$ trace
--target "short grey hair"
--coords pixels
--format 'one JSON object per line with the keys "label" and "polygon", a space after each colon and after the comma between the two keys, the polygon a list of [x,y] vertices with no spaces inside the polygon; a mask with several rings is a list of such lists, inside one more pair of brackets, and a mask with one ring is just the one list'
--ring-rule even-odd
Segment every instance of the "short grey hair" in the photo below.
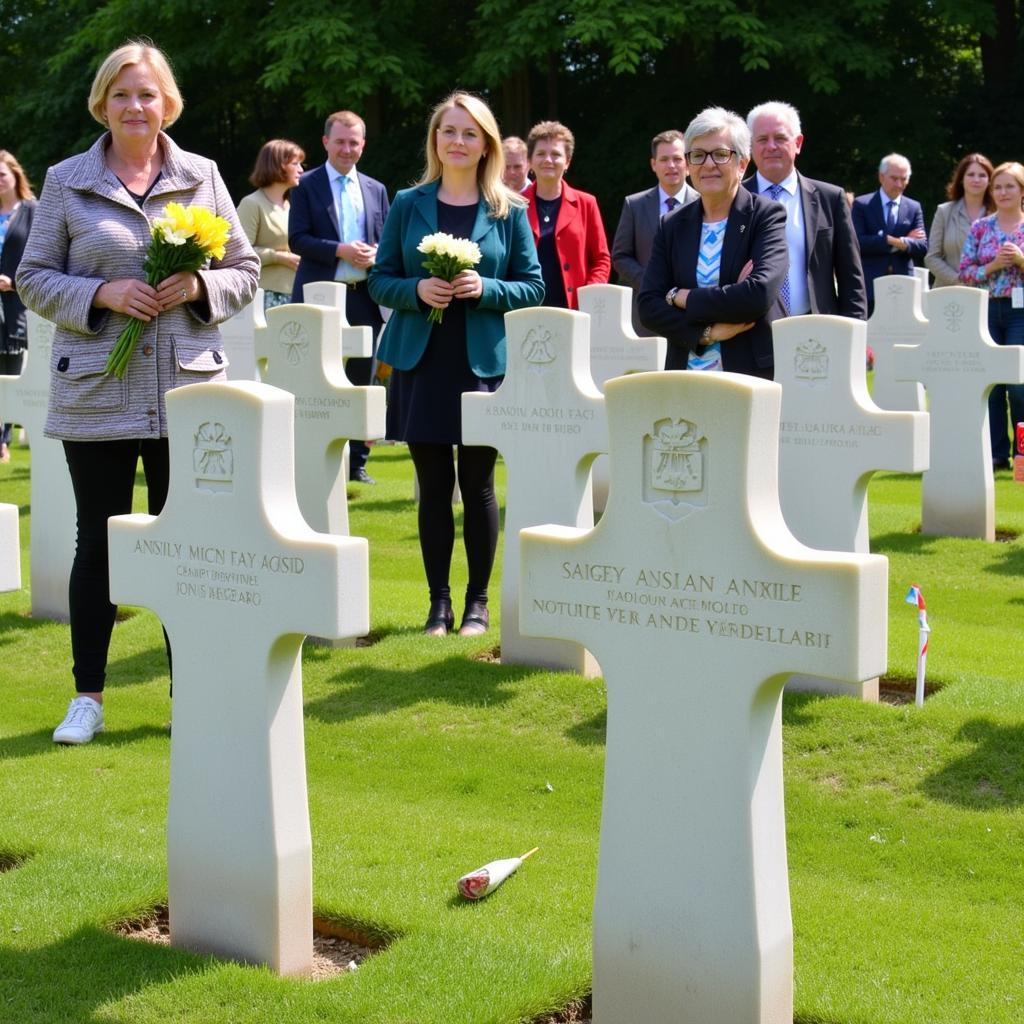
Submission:
{"label": "short grey hair", "polygon": [[794,137],[802,135],[799,111],[790,104],[780,101],[767,101],[756,106],[749,111],[746,121],[747,127],[753,136],[754,130],[754,125],[757,119],[764,116],[775,117],[782,121]]}
{"label": "short grey hair", "polygon": [[893,152],[883,157],[878,168],[879,173],[887,173],[891,162],[899,162],[906,165],[908,180],[912,173],[910,160],[899,153]]}
{"label": "short grey hair", "polygon": [[721,107],[710,107],[704,109],[692,119],[684,134],[684,143],[687,154],[691,149],[694,139],[710,134],[726,130],[729,134],[731,145],[741,159],[750,159],[750,132],[742,118],[734,112]]}

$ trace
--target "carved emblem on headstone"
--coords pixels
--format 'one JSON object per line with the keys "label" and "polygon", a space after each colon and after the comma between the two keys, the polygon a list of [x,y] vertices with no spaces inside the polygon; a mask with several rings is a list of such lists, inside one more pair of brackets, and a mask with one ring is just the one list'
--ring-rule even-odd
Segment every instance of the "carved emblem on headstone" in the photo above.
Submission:
{"label": "carved emblem on headstone", "polygon": [[957,302],[949,302],[944,309],[944,315],[947,330],[951,333],[959,333],[964,319],[964,308]]}
{"label": "carved emblem on headstone", "polygon": [[193,467],[196,474],[196,488],[201,490],[218,491],[231,491],[233,487],[233,455],[232,440],[222,423],[206,421],[197,428],[194,436]]}
{"label": "carved emblem on headstone", "polygon": [[814,339],[809,339],[797,347],[794,356],[794,375],[796,379],[811,382],[828,379],[829,363],[828,351],[821,343]]}
{"label": "carved emblem on headstone", "polygon": [[288,321],[282,326],[279,336],[279,340],[289,364],[295,366],[299,364],[305,356],[309,348],[309,341],[306,331],[302,325],[296,321]]}
{"label": "carved emblem on headstone", "polygon": [[598,298],[592,305],[589,311],[591,318],[599,326],[603,321],[604,315],[606,311],[607,304],[604,298]]}
{"label": "carved emblem on headstone", "polygon": [[551,346],[553,336],[547,328],[534,328],[527,333],[521,348],[523,358],[531,367],[542,368],[547,366],[555,361],[556,355]]}
{"label": "carved emblem on headstone", "polygon": [[673,520],[682,518],[694,507],[707,505],[704,489],[704,441],[696,424],[684,419],[665,418],[654,423],[652,431],[644,440],[645,473],[644,488],[644,500],[655,507],[660,513]]}
{"label": "carved emblem on headstone", "polygon": [[889,319],[895,321],[899,319],[900,309],[900,298],[902,291],[900,284],[893,282],[886,286],[886,298],[888,299],[889,315]]}

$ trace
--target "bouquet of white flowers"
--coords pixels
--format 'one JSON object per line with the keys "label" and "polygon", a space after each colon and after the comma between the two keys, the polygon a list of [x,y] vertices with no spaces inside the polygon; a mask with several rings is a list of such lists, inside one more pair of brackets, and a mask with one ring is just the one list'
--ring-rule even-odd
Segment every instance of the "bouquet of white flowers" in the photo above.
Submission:
{"label": "bouquet of white flowers", "polygon": [[[467,239],[455,237],[442,231],[425,236],[416,248],[428,257],[422,265],[430,275],[451,282],[461,271],[473,268],[481,260],[481,253],[477,244]],[[443,309],[431,308],[427,320],[432,323],[442,323]]]}

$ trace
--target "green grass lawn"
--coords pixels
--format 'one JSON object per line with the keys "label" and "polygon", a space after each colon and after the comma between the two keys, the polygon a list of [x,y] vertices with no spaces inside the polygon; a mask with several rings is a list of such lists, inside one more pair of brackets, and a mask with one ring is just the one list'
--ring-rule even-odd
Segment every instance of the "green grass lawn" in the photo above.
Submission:
{"label": "green grass lawn", "polygon": [[[166,900],[164,836],[168,766],[168,682],[159,623],[141,609],[115,627],[106,705],[107,731],[85,748],[56,748],[49,740],[72,692],[67,627],[28,618],[28,591],[0,596],[0,868],[0,955],[0,1023],[119,1022],[410,1024],[509,1024],[538,1018],[589,992],[590,919],[595,873],[605,722],[604,685],[567,674],[504,666],[479,657],[497,645],[497,631],[472,640],[422,638],[427,601],[418,551],[409,459],[401,447],[378,447],[369,466],[379,485],[360,488],[351,505],[352,533],[370,538],[373,645],[341,650],[306,646],[303,668],[316,913],[388,945],[355,972],[319,983],[277,979],[268,972],[121,938],[109,926]],[[917,640],[916,611],[903,601],[910,582],[924,587],[932,628],[928,679],[938,687],[922,709],[796,694],[785,698],[784,729],[788,841],[795,940],[797,1020],[803,1024],[1018,1024],[1024,1017],[1024,656],[1021,652],[1024,548],[1016,539],[994,544],[919,536],[920,478],[887,473],[871,484],[872,549],[890,557],[889,675],[912,681]],[[502,889],[478,905],[456,899],[454,879],[489,859],[521,853],[536,844],[542,848]],[[0,473],[0,500],[22,505],[23,570],[28,585],[28,452],[20,446]],[[1012,537],[1024,531],[1024,489],[1002,472],[996,482],[997,528]],[[464,558],[458,549],[453,594],[464,588]]]}

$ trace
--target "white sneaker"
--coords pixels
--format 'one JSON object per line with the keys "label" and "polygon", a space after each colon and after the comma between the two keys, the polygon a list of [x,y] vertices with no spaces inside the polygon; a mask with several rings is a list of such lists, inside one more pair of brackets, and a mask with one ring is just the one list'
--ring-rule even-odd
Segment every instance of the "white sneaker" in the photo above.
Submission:
{"label": "white sneaker", "polygon": [[96,733],[103,731],[103,706],[88,696],[80,696],[71,701],[66,717],[53,733],[53,743],[78,745],[90,742]]}

